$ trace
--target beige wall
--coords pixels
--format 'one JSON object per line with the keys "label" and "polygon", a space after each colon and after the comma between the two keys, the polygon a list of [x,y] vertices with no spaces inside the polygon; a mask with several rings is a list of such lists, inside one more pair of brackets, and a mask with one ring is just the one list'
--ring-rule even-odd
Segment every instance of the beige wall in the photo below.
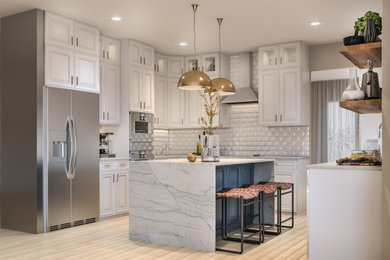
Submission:
{"label": "beige wall", "polygon": [[390,259],[390,160],[389,162],[390,154],[390,0],[382,0],[383,28],[383,37],[382,35],[383,42],[382,57],[383,79],[382,101],[383,131],[383,182],[382,209],[382,259]]}
{"label": "beige wall", "polygon": [[344,43],[340,42],[338,43],[324,44],[322,45],[310,46],[310,70],[313,71],[326,70],[355,67],[354,65],[338,52],[339,47]]}

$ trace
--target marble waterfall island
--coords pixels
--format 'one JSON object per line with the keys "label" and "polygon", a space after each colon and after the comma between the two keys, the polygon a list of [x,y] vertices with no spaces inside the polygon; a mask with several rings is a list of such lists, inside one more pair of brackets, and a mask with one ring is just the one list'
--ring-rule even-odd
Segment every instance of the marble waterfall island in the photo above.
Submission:
{"label": "marble waterfall island", "polygon": [[[216,210],[217,205],[215,192],[225,187],[238,187],[244,184],[256,183],[260,181],[273,180],[274,168],[274,159],[253,159],[221,158],[220,162],[205,163],[199,162],[191,163],[184,159],[167,159],[144,161],[131,161],[129,178],[130,190],[129,228],[131,240],[135,240],[207,251],[215,251],[216,237],[216,226],[220,224],[220,209]],[[237,220],[239,216],[236,203],[232,205],[229,217],[231,221]],[[273,201],[272,207],[265,216],[273,223]]]}

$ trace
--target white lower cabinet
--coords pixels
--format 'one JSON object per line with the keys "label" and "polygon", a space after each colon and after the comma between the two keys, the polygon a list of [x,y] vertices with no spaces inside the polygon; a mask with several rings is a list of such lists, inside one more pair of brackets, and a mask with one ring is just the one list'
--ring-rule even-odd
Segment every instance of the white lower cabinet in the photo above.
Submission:
{"label": "white lower cabinet", "polygon": [[127,213],[129,208],[128,203],[128,199],[129,193],[128,188],[128,161],[122,160],[124,161],[106,162],[101,162],[100,165],[100,218],[102,218]]}
{"label": "white lower cabinet", "polygon": [[[306,171],[306,167],[308,164],[308,159],[275,159],[275,166],[274,181],[279,182],[288,182],[294,184],[294,212],[299,213],[304,212],[306,209]],[[282,211],[287,212],[291,212],[292,206],[292,194],[291,193],[282,196]]]}

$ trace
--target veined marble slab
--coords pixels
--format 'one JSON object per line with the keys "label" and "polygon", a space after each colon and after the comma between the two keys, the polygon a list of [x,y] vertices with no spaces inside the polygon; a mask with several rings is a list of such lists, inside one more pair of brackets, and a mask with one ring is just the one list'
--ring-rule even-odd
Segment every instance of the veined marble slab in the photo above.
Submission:
{"label": "veined marble slab", "polygon": [[129,223],[130,239],[154,243],[188,248],[206,251],[215,251],[216,233],[216,166],[253,163],[257,168],[260,164],[274,161],[263,159],[226,159],[216,163],[191,163],[184,159],[166,159],[162,160],[140,161],[130,161],[129,181],[130,196]]}

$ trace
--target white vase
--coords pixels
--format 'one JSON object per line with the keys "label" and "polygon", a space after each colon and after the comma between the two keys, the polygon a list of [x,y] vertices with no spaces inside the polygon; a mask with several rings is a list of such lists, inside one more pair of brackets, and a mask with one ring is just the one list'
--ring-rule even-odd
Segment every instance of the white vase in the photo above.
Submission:
{"label": "white vase", "polygon": [[201,138],[201,156],[202,162],[217,162],[219,161],[220,153],[220,140],[219,135],[202,135]]}
{"label": "white vase", "polygon": [[352,100],[357,100],[364,99],[365,95],[363,91],[361,89],[358,83],[357,78],[357,70],[356,68],[352,68],[351,70],[350,68],[350,77],[349,84],[347,88],[343,93],[342,95],[342,99],[343,101]]}

